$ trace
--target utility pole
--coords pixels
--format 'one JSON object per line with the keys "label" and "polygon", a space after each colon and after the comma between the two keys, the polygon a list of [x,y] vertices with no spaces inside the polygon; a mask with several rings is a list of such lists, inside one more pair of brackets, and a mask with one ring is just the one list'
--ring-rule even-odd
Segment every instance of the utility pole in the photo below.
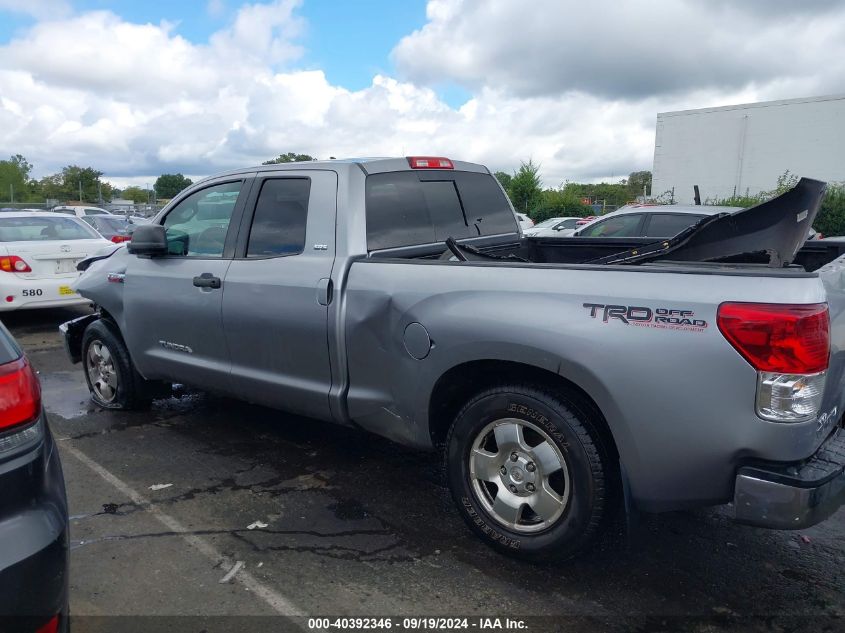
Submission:
{"label": "utility pole", "polygon": [[13,183],[10,183],[10,202],[13,203],[14,203],[14,194]]}
{"label": "utility pole", "polygon": [[98,202],[101,206],[103,202],[101,191],[101,184],[98,177],[97,181],[98,201]]}
{"label": "utility pole", "polygon": [[79,200],[81,204],[83,202],[82,193],[82,182],[80,177],[79,182]]}

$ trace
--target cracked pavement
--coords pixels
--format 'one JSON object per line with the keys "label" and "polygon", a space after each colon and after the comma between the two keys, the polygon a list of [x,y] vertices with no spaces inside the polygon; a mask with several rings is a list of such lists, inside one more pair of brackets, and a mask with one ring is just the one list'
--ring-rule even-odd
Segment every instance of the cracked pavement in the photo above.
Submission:
{"label": "cracked pavement", "polygon": [[[71,511],[71,608],[73,615],[272,615],[289,603],[306,615],[437,615],[560,616],[554,625],[581,630],[728,630],[816,630],[845,627],[845,510],[819,526],[800,532],[775,532],[733,525],[719,509],[642,517],[631,538],[612,534],[584,557],[561,566],[533,566],[503,558],[479,543],[465,528],[441,483],[437,455],[413,452],[374,436],[203,393],[157,401],[149,412],[100,411],[89,402],[81,368],[66,360],[56,326],[85,311],[79,309],[13,313],[2,317],[40,372],[44,400],[63,460]],[[230,582],[219,582],[236,561],[244,562]],[[153,491],[154,484],[173,484]]]}

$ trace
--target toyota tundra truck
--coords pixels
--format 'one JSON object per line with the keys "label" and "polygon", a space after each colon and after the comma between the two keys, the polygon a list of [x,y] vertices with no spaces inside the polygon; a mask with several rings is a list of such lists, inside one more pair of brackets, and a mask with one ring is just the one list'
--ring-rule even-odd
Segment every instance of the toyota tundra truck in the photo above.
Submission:
{"label": "toyota tundra truck", "polygon": [[806,178],[778,198],[745,210],[709,215],[670,239],[524,238],[506,194],[486,167],[437,156],[282,164],[232,171],[203,180],[181,193],[148,225],[139,226],[130,242],[84,262],[76,290],[97,305],[96,313],[61,325],[70,358],[81,363],[95,404],[108,409],[141,408],[179,383],[320,420],[365,430],[411,447],[441,451],[456,509],[479,537],[500,551],[528,559],[564,559],[584,550],[619,508],[649,512],[725,504],[737,522],[778,529],[798,529],[820,522],[837,510],[845,496],[845,432],[842,428],[845,330],[845,258],[839,244],[804,243],[826,185]]}

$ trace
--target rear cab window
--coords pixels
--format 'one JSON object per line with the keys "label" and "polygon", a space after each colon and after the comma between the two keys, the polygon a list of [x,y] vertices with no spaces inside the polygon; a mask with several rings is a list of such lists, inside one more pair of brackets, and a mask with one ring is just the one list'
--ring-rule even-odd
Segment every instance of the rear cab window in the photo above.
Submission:
{"label": "rear cab window", "polygon": [[368,175],[366,182],[366,205],[368,251],[442,242],[451,237],[456,239],[512,233],[518,232],[517,220],[506,198],[493,177],[488,174],[447,170],[434,170],[425,172],[413,171],[388,172]]}

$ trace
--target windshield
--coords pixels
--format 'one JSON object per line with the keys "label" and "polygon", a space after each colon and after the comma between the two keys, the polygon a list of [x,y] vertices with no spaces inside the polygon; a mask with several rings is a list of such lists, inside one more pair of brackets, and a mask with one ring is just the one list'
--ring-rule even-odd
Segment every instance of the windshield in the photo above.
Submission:
{"label": "windshield", "polygon": [[126,219],[117,217],[101,216],[91,218],[87,218],[94,223],[95,228],[117,232],[125,230],[130,224]]}
{"label": "windshield", "polygon": [[95,231],[86,225],[69,217],[14,217],[10,218],[0,218],[0,242],[33,241],[67,240],[96,239],[100,237]]}

